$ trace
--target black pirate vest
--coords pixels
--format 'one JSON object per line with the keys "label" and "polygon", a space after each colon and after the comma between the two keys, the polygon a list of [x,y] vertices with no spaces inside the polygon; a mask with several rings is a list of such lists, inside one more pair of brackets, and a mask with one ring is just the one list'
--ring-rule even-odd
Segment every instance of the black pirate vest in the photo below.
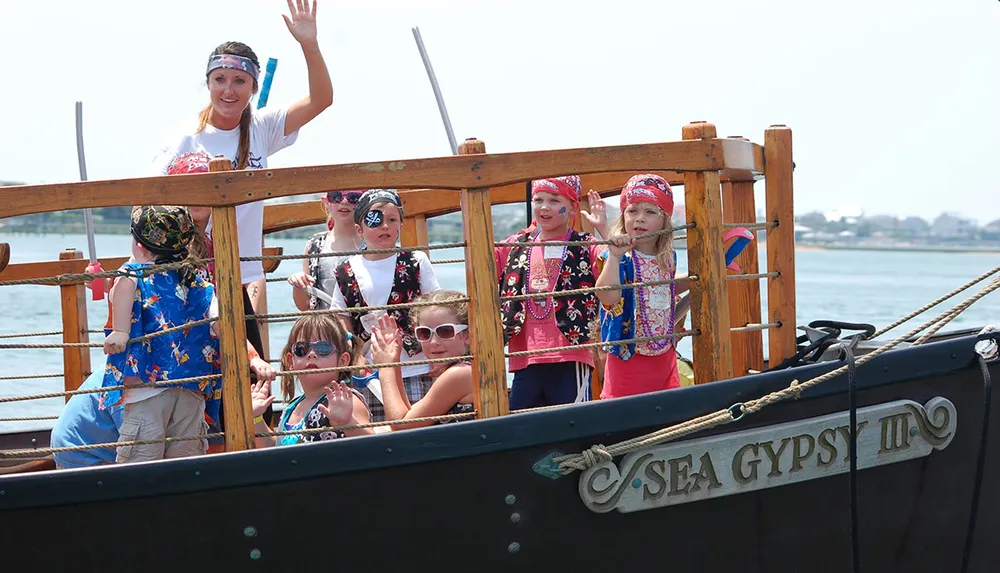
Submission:
{"label": "black pirate vest", "polygon": [[[593,287],[597,278],[592,273],[590,250],[585,246],[569,246],[554,287],[552,300],[557,327],[571,344],[583,344],[590,340],[590,323],[597,318],[598,301],[593,293],[558,296],[557,292]],[[526,294],[526,272],[530,263],[531,236],[521,233],[516,239],[507,258],[503,274],[500,278],[500,297]],[[526,302],[501,299],[501,314],[503,323],[505,343],[509,343],[510,339],[519,334],[525,322]],[[573,230],[569,236],[569,241],[580,241],[589,240],[590,234],[580,234]]]}
{"label": "black pirate vest", "polygon": [[[392,305],[412,302],[420,293],[419,263],[411,252],[400,252],[397,257],[393,283],[387,304]],[[336,267],[335,275],[338,286],[348,307],[368,307],[361,292],[349,258]],[[403,334],[403,346],[410,357],[420,353],[422,345],[413,337],[407,309],[397,309],[387,311],[396,321]],[[361,322],[361,313],[351,313],[354,334],[366,341],[370,339]]]}

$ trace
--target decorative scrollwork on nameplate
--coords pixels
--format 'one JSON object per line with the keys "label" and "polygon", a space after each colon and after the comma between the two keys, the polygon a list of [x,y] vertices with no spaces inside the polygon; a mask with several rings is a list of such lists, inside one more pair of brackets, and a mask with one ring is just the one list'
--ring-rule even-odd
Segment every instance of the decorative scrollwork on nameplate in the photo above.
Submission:
{"label": "decorative scrollwork on nameplate", "polygon": [[[726,496],[796,483],[848,472],[849,411],[639,450],[626,455],[618,465],[611,461],[598,464],[581,473],[578,492],[586,506],[594,512],[632,512]],[[859,470],[927,456],[933,451],[947,448],[956,433],[957,411],[951,401],[936,396],[923,405],[906,399],[857,409],[857,466]]]}

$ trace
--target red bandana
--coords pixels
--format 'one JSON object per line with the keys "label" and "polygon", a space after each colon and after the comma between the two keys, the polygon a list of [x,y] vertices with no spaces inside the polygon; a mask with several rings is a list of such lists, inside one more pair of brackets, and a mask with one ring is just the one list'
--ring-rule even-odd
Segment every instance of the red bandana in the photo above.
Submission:
{"label": "red bandana", "polygon": [[211,157],[206,153],[201,151],[199,152],[193,152],[185,153],[175,158],[170,164],[167,171],[168,175],[200,173],[204,173],[209,172],[209,164]]}
{"label": "red bandana", "polygon": [[623,188],[620,197],[620,207],[623,213],[627,205],[640,202],[649,202],[657,205],[666,213],[668,224],[673,213],[674,202],[671,187],[665,179],[655,174],[642,174],[631,177]]}

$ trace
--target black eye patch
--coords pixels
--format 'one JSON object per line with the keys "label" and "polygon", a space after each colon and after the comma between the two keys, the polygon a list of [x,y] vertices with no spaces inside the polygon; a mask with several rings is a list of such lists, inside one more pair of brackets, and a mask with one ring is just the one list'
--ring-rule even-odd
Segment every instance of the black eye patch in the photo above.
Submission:
{"label": "black eye patch", "polygon": [[384,219],[384,213],[380,210],[371,210],[364,215],[364,221],[365,225],[371,228],[375,228],[379,226],[383,223]]}

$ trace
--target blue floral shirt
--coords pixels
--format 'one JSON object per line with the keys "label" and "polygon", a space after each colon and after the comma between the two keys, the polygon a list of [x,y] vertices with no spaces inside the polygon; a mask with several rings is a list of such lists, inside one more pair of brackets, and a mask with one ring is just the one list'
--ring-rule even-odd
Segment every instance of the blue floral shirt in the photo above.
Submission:
{"label": "blue floral shirt", "polygon": [[[147,384],[177,379],[218,374],[221,370],[219,359],[219,342],[211,333],[211,324],[203,324],[136,343],[129,343],[123,352],[108,356],[102,387],[122,385],[126,377],[134,377]],[[214,294],[214,286],[202,277],[195,276],[184,285],[177,270],[153,273],[143,271],[150,263],[128,263],[122,267],[136,274],[136,291],[131,313],[130,339],[208,318]],[[221,381],[217,379],[184,383],[180,387],[202,393],[206,398],[206,416],[211,420],[217,419],[219,407],[218,392],[221,388]],[[106,391],[100,395],[100,408],[104,409],[121,403],[124,395],[122,389]],[[105,329],[108,336],[111,329]]]}

